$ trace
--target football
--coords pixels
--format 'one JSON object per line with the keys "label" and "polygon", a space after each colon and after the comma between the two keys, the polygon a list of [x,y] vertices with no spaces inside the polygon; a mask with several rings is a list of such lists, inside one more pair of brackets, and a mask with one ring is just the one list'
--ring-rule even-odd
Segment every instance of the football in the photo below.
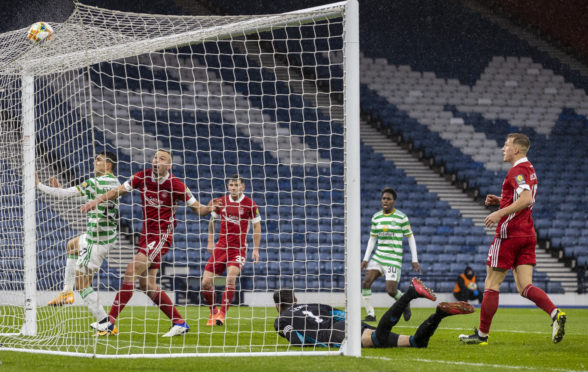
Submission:
{"label": "football", "polygon": [[477,289],[477,284],[472,282],[473,283],[469,283],[468,286],[468,288],[473,291]]}
{"label": "football", "polygon": [[28,40],[33,43],[42,43],[47,41],[51,39],[54,34],[53,29],[48,23],[44,22],[36,22],[29,28],[27,36]]}

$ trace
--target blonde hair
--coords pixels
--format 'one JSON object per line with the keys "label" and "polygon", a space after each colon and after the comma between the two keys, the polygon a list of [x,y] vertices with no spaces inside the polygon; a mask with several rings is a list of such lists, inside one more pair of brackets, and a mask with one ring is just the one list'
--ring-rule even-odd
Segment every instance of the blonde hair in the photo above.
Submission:
{"label": "blonde hair", "polygon": [[512,137],[512,142],[514,145],[518,145],[521,151],[522,152],[526,154],[530,147],[530,139],[525,134],[519,133],[511,133],[507,135],[507,140]]}

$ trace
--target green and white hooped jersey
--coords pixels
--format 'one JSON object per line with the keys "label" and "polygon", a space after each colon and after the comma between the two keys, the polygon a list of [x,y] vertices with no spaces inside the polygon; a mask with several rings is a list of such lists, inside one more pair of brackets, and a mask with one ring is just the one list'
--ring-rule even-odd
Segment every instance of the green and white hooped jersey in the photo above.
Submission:
{"label": "green and white hooped jersey", "polygon": [[[118,198],[98,205],[96,209],[89,212],[86,236],[88,243],[104,245],[112,243],[117,240],[118,232],[118,224],[117,220],[118,212]],[[88,179],[76,188],[79,192],[89,200],[93,200],[112,189],[119,187],[121,184],[117,178],[111,174],[107,174],[101,176]]]}
{"label": "green and white hooped jersey", "polygon": [[375,252],[371,259],[385,266],[393,266],[398,268],[402,268],[402,258],[403,254],[402,243],[403,236],[409,236],[413,234],[408,218],[404,213],[396,209],[391,214],[384,214],[382,210],[372,216],[370,236],[378,239]]}

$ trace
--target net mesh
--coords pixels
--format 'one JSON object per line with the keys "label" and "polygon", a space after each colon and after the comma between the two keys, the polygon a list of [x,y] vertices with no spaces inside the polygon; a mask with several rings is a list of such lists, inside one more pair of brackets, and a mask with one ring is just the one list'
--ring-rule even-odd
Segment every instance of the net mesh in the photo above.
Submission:
{"label": "net mesh", "polygon": [[[270,296],[275,289],[294,288],[302,301],[330,300],[335,304],[344,305],[344,224],[343,17],[341,5],[315,11],[251,17],[222,17],[162,16],[116,12],[79,4],[65,23],[52,24],[55,34],[49,43],[29,44],[24,29],[0,35],[0,92],[2,111],[0,147],[0,222],[2,315],[0,343],[7,347],[109,355],[189,353],[277,352],[291,349],[274,331],[275,310]],[[137,288],[131,301],[118,318],[119,337],[93,337],[89,324],[95,320],[77,292],[73,305],[45,306],[63,289],[67,242],[86,231],[86,216],[78,211],[84,197],[59,198],[36,191],[36,219],[37,337],[16,336],[24,321],[23,210],[22,193],[22,75],[34,76],[36,170],[42,184],[55,177],[64,188],[76,186],[93,176],[94,155],[104,150],[115,152],[119,159],[114,173],[122,183],[139,171],[149,168],[156,149],[171,148],[173,157],[172,173],[186,184],[201,203],[227,194],[227,178],[236,172],[246,179],[245,194],[258,204],[262,219],[261,261],[255,265],[251,260],[252,234],[248,233],[247,261],[238,280],[236,293],[224,327],[206,327],[209,311],[199,293],[204,267],[210,256],[207,247],[208,218],[200,218],[182,204],[177,211],[173,245],[163,259],[158,281],[191,327],[189,335],[174,342],[161,338],[172,322]],[[134,191],[120,199],[118,240],[92,283],[100,302],[108,312],[140,235],[143,221],[140,191]],[[221,299],[224,285],[222,276],[216,280],[217,300]]]}

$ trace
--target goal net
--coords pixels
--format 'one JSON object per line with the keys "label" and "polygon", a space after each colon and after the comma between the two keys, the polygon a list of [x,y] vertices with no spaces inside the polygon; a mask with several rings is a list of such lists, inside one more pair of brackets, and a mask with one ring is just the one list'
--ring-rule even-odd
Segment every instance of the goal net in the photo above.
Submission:
{"label": "goal net", "polygon": [[[281,14],[249,16],[166,16],[117,12],[79,4],[64,23],[52,23],[54,37],[45,43],[31,44],[26,38],[26,29],[0,34],[0,349],[104,357],[119,357],[234,354],[243,355],[315,353],[359,355],[359,167],[358,54],[357,1],[351,1]],[[247,260],[236,283],[236,291],[223,326],[206,326],[210,311],[202,296],[201,280],[208,258],[208,217],[199,217],[182,203],[176,213],[177,224],[169,252],[163,257],[157,281],[190,327],[189,334],[163,339],[172,321],[140,289],[138,280],[132,299],[117,318],[118,336],[97,337],[89,325],[97,320],[84,301],[88,294],[75,289],[73,303],[48,304],[63,291],[66,266],[76,255],[66,250],[67,242],[91,229],[94,219],[79,211],[87,199],[81,195],[46,193],[35,187],[35,176],[44,185],[70,190],[95,176],[94,159],[105,150],[118,156],[113,173],[122,184],[140,170],[149,169],[156,149],[171,149],[173,157],[172,174],[184,182],[202,204],[227,194],[227,178],[236,173],[245,179],[245,194],[259,205],[262,231],[259,262],[255,265],[251,257],[253,242],[249,231]],[[277,313],[271,296],[276,289],[294,289],[299,302],[330,304],[347,311],[346,339],[342,347],[292,346],[273,329]],[[126,267],[135,255],[143,222],[141,191],[135,190],[121,198],[117,213],[118,238],[91,284],[98,302],[108,312],[121,286]],[[222,301],[226,274],[215,277],[216,302]]]}

